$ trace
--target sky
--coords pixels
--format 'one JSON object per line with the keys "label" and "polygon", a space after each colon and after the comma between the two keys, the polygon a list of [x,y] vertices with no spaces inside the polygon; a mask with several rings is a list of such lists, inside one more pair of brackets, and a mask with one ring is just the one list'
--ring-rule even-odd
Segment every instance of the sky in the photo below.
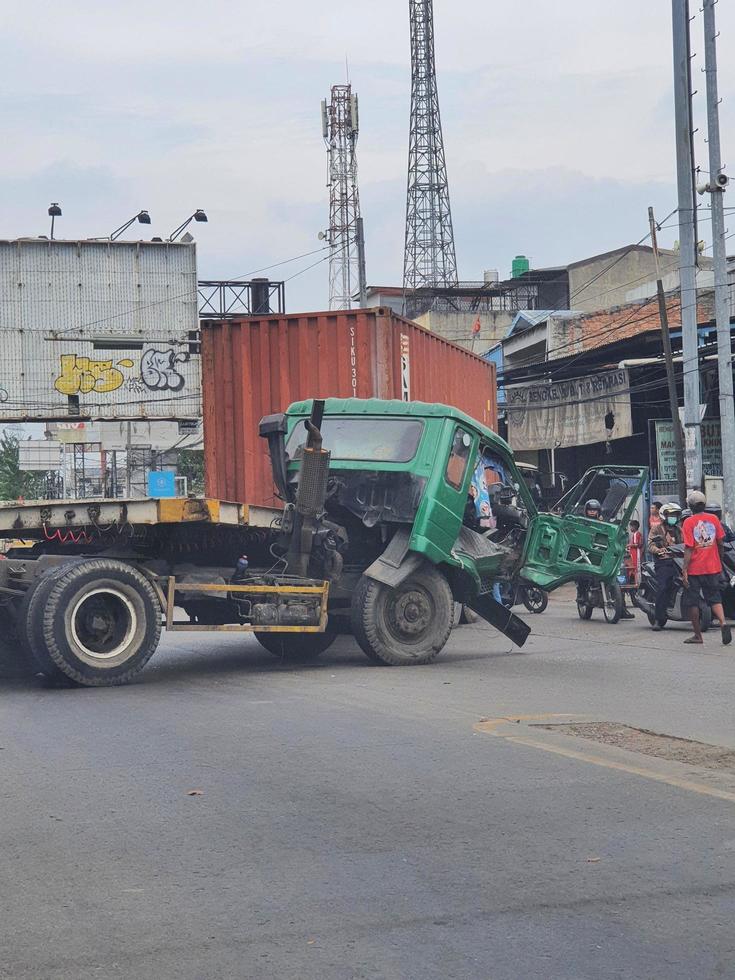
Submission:
{"label": "sky", "polygon": [[[165,237],[197,207],[207,211],[209,223],[191,226],[197,238],[200,278],[245,277],[268,266],[271,278],[285,278],[288,311],[325,309],[328,299],[326,252],[286,263],[295,256],[321,248],[316,234],[328,224],[325,150],[321,136],[320,101],[348,75],[360,99],[359,167],[368,279],[371,284],[401,284],[410,88],[408,4],[394,0],[336,4],[299,0],[128,1],[123,4],[37,1],[23,6],[5,4],[0,32],[0,108],[4,133],[0,164],[0,237],[48,234],[48,202],[62,204],[56,237],[104,237],[143,207],[154,221],[145,234]],[[661,219],[675,208],[670,2],[525,0],[522,5],[478,0],[434,0],[437,71],[460,279],[480,279],[487,268],[507,277],[514,254],[527,254],[535,267],[562,264],[638,240],[646,233],[649,204]],[[723,158],[735,162],[735,8],[722,2],[717,9]],[[706,169],[702,22],[697,3],[693,3],[692,41],[698,162]],[[661,235],[664,246],[678,237],[673,226]]]}

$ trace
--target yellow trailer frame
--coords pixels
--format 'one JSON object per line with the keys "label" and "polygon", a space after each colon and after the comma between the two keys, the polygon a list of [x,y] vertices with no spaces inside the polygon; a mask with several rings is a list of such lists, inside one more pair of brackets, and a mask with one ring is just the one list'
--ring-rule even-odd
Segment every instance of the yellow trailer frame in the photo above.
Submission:
{"label": "yellow trailer frame", "polygon": [[[258,586],[242,584],[225,584],[179,583],[174,576],[168,576],[164,605],[165,619],[165,626],[168,631],[199,631],[297,633],[323,633],[326,629],[328,617],[327,611],[328,603],[329,584],[326,580],[317,586]],[[175,597],[176,592],[239,592],[254,595],[321,595],[319,624],[315,626],[257,626],[249,624],[202,625],[174,621]]]}

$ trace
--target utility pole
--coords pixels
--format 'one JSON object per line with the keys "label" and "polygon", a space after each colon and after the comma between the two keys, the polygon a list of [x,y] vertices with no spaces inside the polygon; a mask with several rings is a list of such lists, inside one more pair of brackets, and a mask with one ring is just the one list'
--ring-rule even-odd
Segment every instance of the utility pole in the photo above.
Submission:
{"label": "utility pole", "polygon": [[691,148],[692,131],[689,41],[689,0],[672,0],[674,91],[680,255],[679,255],[682,334],[685,449],[688,487],[700,488],[702,481],[701,425],[700,412],[700,384],[698,350],[696,274],[696,246],[694,224],[694,203]]}
{"label": "utility pole", "polygon": [[724,218],[723,195],[729,180],[722,170],[720,142],[715,13],[715,0],[704,0],[703,6],[709,159],[709,181],[704,190],[710,192],[713,240],[715,306],[717,333],[723,488],[723,515],[728,526],[735,518],[735,402],[733,392],[733,377]]}
{"label": "utility pole", "polygon": [[356,219],[356,238],[358,261],[359,308],[365,309],[367,305],[367,285],[365,255],[364,224],[363,219],[361,216]]}
{"label": "utility pole", "polygon": [[678,493],[682,508],[686,503],[687,490],[685,457],[678,403],[678,398],[674,370],[665,293],[661,277],[657,239],[657,229],[653,208],[649,206],[648,211],[652,247],[655,261],[657,285],[657,294],[662,336],[662,343],[666,368],[668,392],[672,422],[677,474]]}
{"label": "utility pole", "polygon": [[126,495],[127,499],[132,499],[132,444],[131,421],[127,421],[126,438]]}

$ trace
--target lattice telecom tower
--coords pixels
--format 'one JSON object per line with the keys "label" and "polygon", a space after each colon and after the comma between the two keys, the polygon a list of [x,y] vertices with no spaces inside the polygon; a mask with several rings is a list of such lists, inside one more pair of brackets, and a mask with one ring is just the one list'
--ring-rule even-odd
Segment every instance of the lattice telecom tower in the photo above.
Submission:
{"label": "lattice telecom tower", "polygon": [[434,46],[433,0],[409,0],[412,74],[411,109],[404,270],[404,288],[438,287],[456,285],[458,278],[436,78]]}
{"label": "lattice telecom tower", "polygon": [[357,295],[364,301],[364,251],[358,187],[356,147],[359,129],[358,98],[352,91],[350,84],[332,86],[331,101],[322,101],[322,128],[327,150],[330,199],[329,227],[325,236],[331,248],[329,267],[329,309],[350,309]]}

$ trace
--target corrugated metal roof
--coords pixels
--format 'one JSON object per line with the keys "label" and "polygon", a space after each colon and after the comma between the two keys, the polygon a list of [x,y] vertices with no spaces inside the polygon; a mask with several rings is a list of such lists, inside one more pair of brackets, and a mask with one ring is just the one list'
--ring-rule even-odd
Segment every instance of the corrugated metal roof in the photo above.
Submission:
{"label": "corrugated metal roof", "polygon": [[553,316],[561,319],[574,316],[579,316],[579,313],[571,310],[524,310],[517,313],[507,332],[506,337],[509,337],[515,334],[539,325]]}

